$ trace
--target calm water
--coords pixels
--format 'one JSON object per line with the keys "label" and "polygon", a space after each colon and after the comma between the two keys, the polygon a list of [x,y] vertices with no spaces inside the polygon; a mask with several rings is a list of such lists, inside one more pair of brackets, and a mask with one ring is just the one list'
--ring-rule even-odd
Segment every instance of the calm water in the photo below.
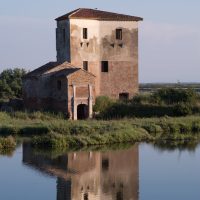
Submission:
{"label": "calm water", "polygon": [[0,199],[3,200],[92,200],[200,200],[200,147],[198,146],[192,150],[178,150],[180,149],[168,150],[167,147],[159,148],[149,144],[143,144],[135,145],[125,150],[97,152],[77,152],[60,155],[35,151],[31,148],[29,144],[22,144],[11,156],[0,156]]}

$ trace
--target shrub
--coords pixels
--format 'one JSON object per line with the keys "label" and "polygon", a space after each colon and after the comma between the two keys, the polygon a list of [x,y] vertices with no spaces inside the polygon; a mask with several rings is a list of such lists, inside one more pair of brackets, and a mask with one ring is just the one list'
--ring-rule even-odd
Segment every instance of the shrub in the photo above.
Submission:
{"label": "shrub", "polygon": [[190,133],[192,132],[192,127],[189,125],[185,123],[186,124],[181,123],[180,125],[179,123],[180,128],[180,132],[181,134]]}
{"label": "shrub", "polygon": [[4,138],[0,138],[0,150],[11,149],[15,148],[16,144],[15,139],[11,136]]}
{"label": "shrub", "polygon": [[132,98],[131,103],[134,104],[146,104],[150,103],[150,96],[151,98],[150,94],[138,94]]}
{"label": "shrub", "polygon": [[53,133],[48,134],[43,136],[35,136],[32,140],[31,142],[33,146],[42,148],[59,149],[65,149],[68,145],[66,139],[67,138],[62,135]]}
{"label": "shrub", "polygon": [[195,133],[200,133],[200,122],[196,121],[197,122],[193,122],[192,125],[192,132]]}
{"label": "shrub", "polygon": [[8,69],[3,71],[0,75],[0,98],[7,98],[5,99],[12,98],[21,98],[22,96],[22,77],[26,74],[26,70],[24,69],[14,68],[16,69]]}
{"label": "shrub", "polygon": [[116,102],[118,103],[115,103],[111,106],[107,108],[104,112],[100,113],[100,115],[99,117],[103,119],[116,119],[128,117],[128,118],[139,117],[139,118],[144,117],[159,117],[168,115],[169,116],[174,116],[174,109],[172,106],[168,106],[164,105],[163,106],[155,105],[148,105],[137,104],[135,105],[123,103]]}
{"label": "shrub", "polygon": [[160,133],[163,132],[162,128],[160,126],[153,123],[147,123],[144,125],[142,125],[142,129],[143,128],[150,134],[154,136],[155,136]]}
{"label": "shrub", "polygon": [[179,89],[169,88],[165,88],[157,91],[152,95],[152,98],[155,103],[160,103],[164,102],[164,103],[169,105],[172,104],[184,103],[191,104],[195,104],[197,100],[197,94],[194,90],[190,89]]}
{"label": "shrub", "polygon": [[192,114],[192,106],[188,104],[180,103],[182,104],[177,104],[174,108],[174,115],[177,116],[184,116]]}
{"label": "shrub", "polygon": [[94,109],[94,112],[102,112],[106,110],[107,108],[113,104],[113,102],[109,97],[105,96],[100,96],[96,98],[96,102],[93,109]]}

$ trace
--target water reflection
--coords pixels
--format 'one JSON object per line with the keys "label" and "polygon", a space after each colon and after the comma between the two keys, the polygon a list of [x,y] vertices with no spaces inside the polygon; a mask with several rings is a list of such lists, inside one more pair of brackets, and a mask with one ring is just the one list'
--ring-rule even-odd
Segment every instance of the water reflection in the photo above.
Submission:
{"label": "water reflection", "polygon": [[161,151],[167,151],[165,150],[173,152],[176,150],[182,151],[195,152],[199,145],[200,145],[199,140],[191,140],[185,141],[187,140],[182,140],[180,141],[158,141],[154,143],[150,143],[156,148],[154,149],[157,149]]}
{"label": "water reflection", "polygon": [[138,200],[139,182],[139,158],[138,145],[136,145],[127,150],[123,150],[104,152],[78,152],[70,153],[59,156],[53,157],[40,153],[35,152],[28,143],[23,143],[23,163],[28,166],[44,174],[57,177],[57,200],[102,200],[106,199],[115,200]]}

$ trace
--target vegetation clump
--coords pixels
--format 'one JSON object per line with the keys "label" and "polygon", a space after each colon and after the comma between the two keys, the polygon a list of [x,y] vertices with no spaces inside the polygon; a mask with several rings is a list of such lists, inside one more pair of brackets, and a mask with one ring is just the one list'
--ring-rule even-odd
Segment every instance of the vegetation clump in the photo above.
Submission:
{"label": "vegetation clump", "polygon": [[67,142],[65,136],[58,134],[51,133],[41,136],[34,136],[32,140],[33,147],[34,146],[35,146],[43,148],[56,149],[54,148],[58,149],[62,149],[62,150],[67,148],[68,147]]}
{"label": "vegetation clump", "polygon": [[14,69],[8,69],[1,72],[0,77],[0,99],[18,98],[22,98],[22,77],[26,74],[26,70],[24,69],[16,68]]}
{"label": "vegetation clump", "polygon": [[94,109],[94,112],[102,112],[106,109],[110,107],[114,102],[113,100],[106,96],[100,96],[96,98],[96,100],[95,105],[93,109]]}
{"label": "vegetation clump", "polygon": [[160,89],[155,92],[151,97],[154,102],[159,104],[163,103],[168,105],[179,104],[181,103],[194,105],[196,103],[198,94],[193,90],[191,89],[180,89],[170,88],[166,88],[164,89]]}
{"label": "vegetation clump", "polygon": [[0,153],[1,153],[7,150],[11,150],[15,148],[16,147],[16,143],[15,139],[11,136],[8,137],[4,137],[6,138],[0,137]]}
{"label": "vegetation clump", "polygon": [[174,117],[191,115],[200,113],[200,95],[195,92],[194,90],[190,89],[163,88],[165,89],[160,89],[153,93],[138,94],[129,101],[117,101],[110,104],[106,104],[109,105],[102,108],[104,109],[99,110],[100,112],[97,118],[104,119],[113,119],[128,118],[141,117],[139,118],[148,117],[157,117],[170,116]]}

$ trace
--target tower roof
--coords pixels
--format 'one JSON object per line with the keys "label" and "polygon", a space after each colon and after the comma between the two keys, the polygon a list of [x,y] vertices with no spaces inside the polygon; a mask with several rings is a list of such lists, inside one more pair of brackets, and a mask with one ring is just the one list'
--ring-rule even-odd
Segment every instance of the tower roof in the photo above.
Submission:
{"label": "tower roof", "polygon": [[110,12],[104,11],[99,10],[95,9],[79,8],[55,19],[56,21],[60,21],[68,19],[89,19],[94,20],[111,21],[142,21],[143,19],[144,18],[133,16],[127,15]]}

